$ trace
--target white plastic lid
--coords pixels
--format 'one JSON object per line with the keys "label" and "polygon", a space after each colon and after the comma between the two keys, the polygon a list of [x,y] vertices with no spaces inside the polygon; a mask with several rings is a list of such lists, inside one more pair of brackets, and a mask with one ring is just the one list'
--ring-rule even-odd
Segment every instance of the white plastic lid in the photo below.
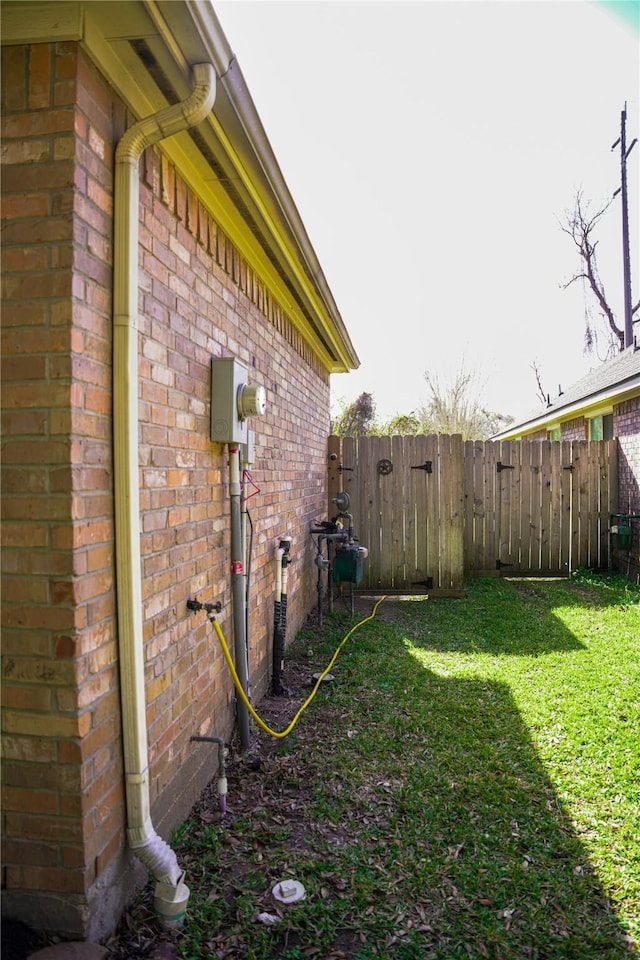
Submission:
{"label": "white plastic lid", "polygon": [[302,883],[290,878],[277,881],[272,888],[272,894],[275,899],[283,903],[293,903],[305,899],[306,893]]}

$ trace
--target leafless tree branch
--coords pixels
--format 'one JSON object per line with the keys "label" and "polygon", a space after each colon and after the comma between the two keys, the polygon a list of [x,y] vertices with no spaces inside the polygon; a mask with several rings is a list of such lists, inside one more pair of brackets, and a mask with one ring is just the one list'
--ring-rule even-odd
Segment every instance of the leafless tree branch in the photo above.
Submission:
{"label": "leafless tree branch", "polygon": [[598,273],[596,252],[598,241],[593,239],[593,233],[602,217],[609,207],[612,201],[610,200],[592,214],[589,210],[589,202],[584,201],[582,191],[577,191],[574,209],[566,212],[566,221],[560,225],[563,232],[571,238],[579,253],[582,263],[582,269],[578,271],[563,285],[564,290],[577,280],[584,280],[588,283],[613,336],[617,342],[619,350],[624,348],[624,330],[618,326],[615,315],[606,298],[604,287]]}
{"label": "leafless tree branch", "polygon": [[548,397],[543,388],[541,377],[541,372],[537,361],[534,361],[530,366],[535,375],[537,387],[537,395],[542,403],[546,403],[548,398]]}

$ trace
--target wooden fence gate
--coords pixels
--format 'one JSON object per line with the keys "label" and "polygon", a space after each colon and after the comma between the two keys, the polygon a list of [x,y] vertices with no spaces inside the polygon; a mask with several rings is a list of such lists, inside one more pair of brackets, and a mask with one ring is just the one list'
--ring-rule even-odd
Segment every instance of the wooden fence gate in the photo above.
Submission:
{"label": "wooden fence gate", "polygon": [[435,435],[407,437],[329,437],[329,517],[336,516],[336,507],[330,502],[341,490],[349,493],[354,530],[359,542],[369,550],[360,587],[365,590],[450,596],[462,594],[464,575],[566,576],[579,566],[605,567],[609,558],[609,514],[617,510],[617,441],[462,441],[460,436]]}
{"label": "wooden fence gate", "polygon": [[330,500],[342,489],[349,494],[355,535],[370,553],[363,565],[362,589],[391,592],[461,595],[463,590],[463,526],[464,504],[463,479],[463,443],[460,436],[439,435],[407,437],[329,437],[329,516],[336,515]]}

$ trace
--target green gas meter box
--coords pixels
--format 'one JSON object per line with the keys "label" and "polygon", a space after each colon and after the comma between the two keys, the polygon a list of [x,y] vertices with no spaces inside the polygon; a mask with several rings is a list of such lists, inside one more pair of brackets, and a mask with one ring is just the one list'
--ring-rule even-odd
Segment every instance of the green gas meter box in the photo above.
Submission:
{"label": "green gas meter box", "polygon": [[617,531],[617,545],[619,549],[626,550],[630,550],[632,545],[632,529],[630,525],[626,524],[618,524]]}
{"label": "green gas meter box", "polygon": [[359,584],[362,578],[363,570],[363,560],[366,556],[368,551],[364,548],[354,544],[337,547],[335,558],[333,562],[333,579],[335,583],[344,582],[350,582],[355,584]]}

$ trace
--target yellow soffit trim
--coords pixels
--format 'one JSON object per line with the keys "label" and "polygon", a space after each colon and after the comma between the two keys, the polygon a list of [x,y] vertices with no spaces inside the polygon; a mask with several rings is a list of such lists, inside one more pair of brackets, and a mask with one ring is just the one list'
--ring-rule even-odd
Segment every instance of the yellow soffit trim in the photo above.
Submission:
{"label": "yellow soffit trim", "polygon": [[[196,152],[188,133],[182,133],[162,142],[158,147],[176,167],[184,179],[195,191],[212,217],[229,237],[241,254],[263,279],[302,336],[310,345],[330,372],[339,372],[344,368],[332,358],[300,312],[299,308],[248,226],[239,220],[236,209],[222,186],[211,180],[211,172],[204,158]],[[84,34],[85,45],[92,58],[136,116],[141,117],[154,113],[159,106],[145,94],[146,70],[138,58],[130,52],[129,44],[122,44],[122,50],[116,53],[116,45],[105,40],[102,31],[87,17]],[[348,362],[336,347],[335,353],[349,370]],[[180,67],[188,73],[188,65],[182,60]],[[219,136],[220,125],[216,123],[214,133]],[[214,120],[211,113],[205,122]],[[225,137],[225,150],[228,142]]]}
{"label": "yellow soffit trim", "polygon": [[[239,155],[213,112],[206,120],[238,175],[238,179],[268,230],[274,246],[318,329],[316,333],[261,245],[241,218],[225,190],[211,179],[210,169],[203,156],[202,163],[193,162],[196,153],[188,134],[180,134],[164,142],[159,148],[179,168],[187,183],[198,194],[209,213],[264,282],[301,335],[330,373],[347,372],[359,364],[344,342],[322,298],[260,194]],[[25,0],[6,0],[2,5],[2,44],[73,40],[82,42],[90,56],[135,116],[141,118],[155,112],[159,105],[147,89],[148,73],[131,49],[128,39],[107,39],[102,25],[105,10],[112,6],[99,1],[94,4],[81,0],[34,0],[28,4],[29,16],[25,17]],[[170,59],[189,84],[190,68],[156,0],[125,3],[137,27],[145,17],[161,38]],[[207,30],[206,45],[215,62],[216,70],[222,72],[229,64],[230,50],[223,34],[219,35],[213,18],[205,15],[204,24]],[[198,6],[187,0],[186,7],[198,12],[198,23],[209,5]]]}
{"label": "yellow soffit trim", "polygon": [[[336,353],[340,355],[339,347],[326,325],[326,314],[321,301],[309,280],[306,271],[300,268],[296,258],[292,255],[291,250],[282,237],[276,223],[270,215],[258,192],[247,175],[241,160],[234,149],[216,118],[211,114],[208,119],[222,143],[235,168],[241,175],[242,182],[263,219],[268,226],[284,257],[288,268],[295,277],[319,317],[324,320],[325,333]],[[292,304],[290,308],[298,313],[298,308]],[[306,327],[306,321],[302,321]]]}
{"label": "yellow soffit trim", "polygon": [[[210,214],[248,263],[264,281],[305,341],[309,343],[330,372],[340,372],[351,368],[344,359],[345,366],[337,365],[306,319],[301,313],[300,308],[293,298],[252,232],[244,223],[239,224],[237,210],[225,191],[206,179],[193,163],[192,152],[181,145],[176,137],[162,145],[163,152],[176,167],[189,185],[195,190]],[[337,347],[335,351],[340,359],[342,353]],[[295,277],[301,276],[298,270]],[[325,326],[322,333],[327,333]]]}
{"label": "yellow soffit trim", "polygon": [[68,2],[61,0],[55,3],[45,2],[18,3],[5,0],[0,7],[2,23],[2,45],[17,43],[33,43],[83,39],[83,6],[75,0]]}
{"label": "yellow soffit trim", "polygon": [[[287,268],[295,278],[320,322],[323,333],[341,364],[336,363],[302,315],[299,308],[264,254],[250,231],[239,231],[237,213],[231,200],[221,190],[214,210],[208,210],[245,258],[268,282],[282,308],[287,312],[297,329],[319,354],[330,372],[342,372],[351,368],[348,355],[332,332],[333,325],[321,299],[286,241],[248,173],[241,158],[213,112],[205,121],[210,125],[228,157],[285,260]],[[198,5],[187,0],[187,6],[213,50],[213,58],[219,72],[226,72],[233,56],[224,36],[220,37],[216,23],[207,16],[207,4]],[[157,3],[153,0],[148,0],[147,9],[158,31],[180,68],[187,73],[189,68]],[[204,201],[211,192],[206,179],[196,173],[195,182],[200,186],[198,192]],[[173,143],[166,143],[163,148],[167,155],[176,154]],[[188,163],[188,158],[182,154],[183,163]]]}

